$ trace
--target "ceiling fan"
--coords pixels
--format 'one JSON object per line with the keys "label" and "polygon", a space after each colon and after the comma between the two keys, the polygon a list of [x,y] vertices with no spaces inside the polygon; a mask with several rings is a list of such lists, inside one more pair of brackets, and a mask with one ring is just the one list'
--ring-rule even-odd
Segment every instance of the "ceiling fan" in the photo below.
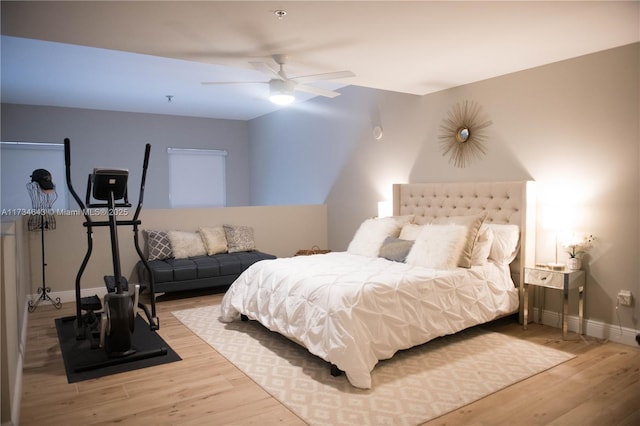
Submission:
{"label": "ceiling fan", "polygon": [[313,86],[305,83],[310,83],[315,81],[336,79],[354,77],[354,73],[350,71],[341,71],[294,77],[288,77],[284,70],[284,66],[288,56],[281,54],[271,56],[280,69],[275,68],[266,62],[254,61],[249,63],[257,70],[263,72],[269,76],[271,80],[265,81],[223,82],[202,82],[203,85],[230,84],[241,84],[262,83],[269,84],[270,91],[270,95],[269,99],[274,103],[281,105],[289,104],[295,100],[294,91],[299,91],[330,98],[340,95],[338,92]]}

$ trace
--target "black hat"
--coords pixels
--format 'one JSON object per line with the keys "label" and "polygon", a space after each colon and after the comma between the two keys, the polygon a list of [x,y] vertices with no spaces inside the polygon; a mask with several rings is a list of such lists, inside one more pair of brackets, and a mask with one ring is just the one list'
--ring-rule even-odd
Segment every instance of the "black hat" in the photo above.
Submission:
{"label": "black hat", "polygon": [[53,184],[52,179],[50,172],[45,169],[37,169],[32,172],[31,177],[31,182],[37,182],[41,189],[47,190],[54,189],[55,185]]}

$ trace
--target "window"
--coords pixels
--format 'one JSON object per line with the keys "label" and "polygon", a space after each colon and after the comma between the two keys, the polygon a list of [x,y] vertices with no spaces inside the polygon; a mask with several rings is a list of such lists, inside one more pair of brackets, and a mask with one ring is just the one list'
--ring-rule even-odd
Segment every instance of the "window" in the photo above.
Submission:
{"label": "window", "polygon": [[32,202],[26,186],[31,180],[30,176],[35,169],[47,169],[51,174],[52,180],[56,187],[57,199],[51,207],[55,210],[66,210],[68,206],[68,194],[65,177],[64,144],[42,143],[8,142],[0,142],[1,152],[1,198],[0,203],[4,212],[16,209],[32,209]]}
{"label": "window", "polygon": [[169,188],[170,204],[172,208],[189,207],[221,207],[226,205],[226,160],[227,152],[222,150],[168,148],[169,174]]}

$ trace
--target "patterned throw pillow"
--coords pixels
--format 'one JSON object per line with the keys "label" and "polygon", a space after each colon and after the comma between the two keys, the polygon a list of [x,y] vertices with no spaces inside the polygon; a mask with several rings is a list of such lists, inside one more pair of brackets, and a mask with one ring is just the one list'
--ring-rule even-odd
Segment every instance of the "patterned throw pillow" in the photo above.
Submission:
{"label": "patterned throw pillow", "polygon": [[252,227],[246,226],[227,225],[223,225],[227,241],[228,252],[230,253],[255,250],[254,233]]}
{"label": "patterned throw pillow", "polygon": [[167,259],[173,257],[173,254],[169,238],[165,231],[145,231],[147,238],[148,261]]}

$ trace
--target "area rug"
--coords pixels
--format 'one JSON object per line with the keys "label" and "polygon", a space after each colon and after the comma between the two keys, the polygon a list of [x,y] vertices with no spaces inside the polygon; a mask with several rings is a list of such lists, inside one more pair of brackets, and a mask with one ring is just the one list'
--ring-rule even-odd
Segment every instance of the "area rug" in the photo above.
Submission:
{"label": "area rug", "polygon": [[298,345],[276,333],[271,332],[255,321],[223,323],[218,320],[220,313],[219,305],[171,312],[176,318],[274,397],[310,425],[416,425],[447,413],[573,358],[570,354],[476,327],[453,335],[433,340],[426,344],[396,353],[392,359],[379,362],[372,372],[372,389],[363,390],[352,387],[344,376],[331,377],[329,364]]}
{"label": "area rug", "polygon": [[101,348],[92,349],[90,340],[77,340],[75,334],[75,316],[59,318],[55,320],[56,327],[66,372],[68,383],[73,383],[105,376],[154,366],[181,360],[180,356],[154,331],[150,330],[148,323],[143,320],[141,316],[136,315],[134,331],[131,340],[131,347],[137,352],[124,358],[109,358],[105,350]]}

